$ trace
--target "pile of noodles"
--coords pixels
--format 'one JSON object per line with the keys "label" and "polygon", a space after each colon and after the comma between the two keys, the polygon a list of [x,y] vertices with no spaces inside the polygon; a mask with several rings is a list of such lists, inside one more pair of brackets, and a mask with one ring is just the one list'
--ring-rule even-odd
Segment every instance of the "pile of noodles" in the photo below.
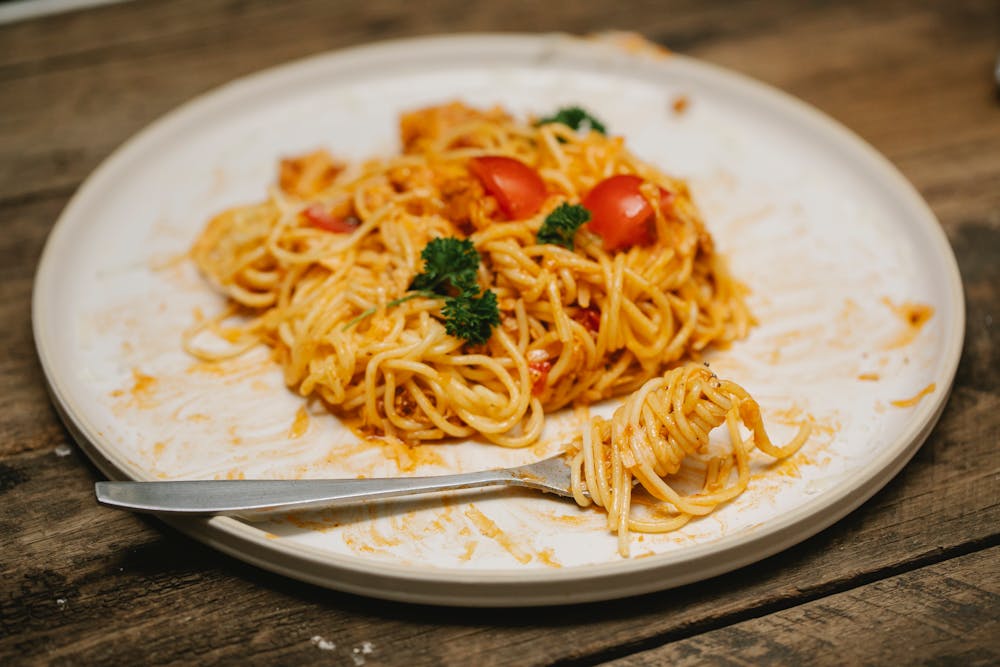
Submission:
{"label": "pile of noodles", "polygon": [[[628,531],[659,532],[673,530],[740,494],[749,483],[749,453],[754,446],[779,459],[797,450],[809,434],[805,426],[787,447],[774,447],[764,431],[758,405],[742,388],[689,361],[710,345],[725,345],[746,335],[752,322],[741,287],[718,255],[685,183],[634,157],[620,138],[561,125],[520,123],[500,109],[481,111],[457,103],[406,113],[400,123],[401,155],[345,166],[323,151],[282,162],[279,184],[262,203],[229,209],[208,222],[191,253],[203,273],[230,298],[230,308],[188,332],[186,349],[205,360],[220,360],[265,343],[283,368],[287,384],[303,396],[321,398],[333,412],[366,433],[409,443],[476,436],[512,448],[537,441],[547,412],[631,393],[610,420],[594,418],[574,445],[573,490],[579,504],[603,506],[626,554]],[[422,268],[421,250],[436,237],[468,238],[480,254],[479,287],[496,293],[501,321],[485,344],[474,345],[445,332],[441,299],[419,297],[396,303]],[[585,227],[576,233],[574,249],[538,242],[536,236],[547,215],[562,203],[578,204],[597,183],[614,174],[634,174],[644,179],[643,192],[655,213],[653,242],[611,252]],[[510,220],[468,167],[470,159],[485,156],[511,156],[538,171],[549,194],[541,210],[526,219]],[[663,505],[658,515],[639,517],[630,508],[636,487]],[[729,449],[712,451],[709,431],[726,424]],[[685,493],[674,488],[681,474],[698,476],[701,488]],[[225,351],[201,343],[210,332],[228,342]],[[316,211],[338,223],[332,228],[315,225]],[[744,441],[739,423],[752,434]]]}
{"label": "pile of noodles", "polygon": [[[410,442],[477,435],[504,446],[521,447],[538,439],[546,412],[631,392],[678,361],[745,335],[751,323],[742,285],[733,280],[717,252],[683,181],[668,176],[628,152],[622,138],[574,131],[562,124],[534,125],[515,121],[502,110],[479,111],[456,103],[405,114],[400,122],[402,154],[345,167],[322,151],[282,162],[280,184],[263,203],[229,209],[211,220],[194,246],[193,255],[202,272],[230,297],[233,308],[205,325],[233,344],[222,353],[199,344],[194,331],[186,344],[192,353],[209,360],[239,353],[261,342],[271,347],[289,385],[305,396],[319,396],[336,413],[370,433]],[[659,202],[659,187],[672,195],[670,207],[655,206],[655,242],[614,252],[604,250],[600,238],[582,229],[573,250],[535,240],[546,215],[562,202],[577,203],[600,180],[619,173],[636,174],[648,182],[650,202]],[[405,294],[422,265],[421,250],[434,237],[470,238],[482,258],[478,282],[497,295],[502,321],[486,344],[475,347],[445,333],[439,299],[416,298],[387,308],[389,302]],[[541,211],[525,220],[507,220],[467,166],[471,157],[509,155],[538,170],[550,194]],[[346,233],[334,233],[311,224],[305,212],[315,206],[356,226]],[[373,307],[373,315],[354,320]]]}

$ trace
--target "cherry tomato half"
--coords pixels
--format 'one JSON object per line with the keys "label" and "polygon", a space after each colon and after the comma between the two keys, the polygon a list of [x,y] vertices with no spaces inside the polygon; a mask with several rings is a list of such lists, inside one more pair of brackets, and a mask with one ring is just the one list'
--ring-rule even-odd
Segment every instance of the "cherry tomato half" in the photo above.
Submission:
{"label": "cherry tomato half", "polygon": [[357,225],[347,221],[330,213],[318,204],[313,204],[303,211],[304,216],[312,226],[329,232],[338,233],[348,233],[352,232],[356,229]]}
{"label": "cherry tomato half", "polygon": [[516,159],[503,156],[474,157],[470,162],[470,170],[480,181],[489,194],[496,198],[501,209],[511,220],[519,220],[529,217],[538,211],[547,197],[545,185],[537,171]]}
{"label": "cherry tomato half", "polygon": [[[629,174],[618,174],[610,177],[598,183],[583,200],[582,205],[591,212],[591,219],[587,228],[602,237],[605,249],[614,250],[651,242],[654,236],[652,226],[654,209],[640,191],[644,181],[641,177]],[[661,189],[661,203],[668,203],[671,194]]]}

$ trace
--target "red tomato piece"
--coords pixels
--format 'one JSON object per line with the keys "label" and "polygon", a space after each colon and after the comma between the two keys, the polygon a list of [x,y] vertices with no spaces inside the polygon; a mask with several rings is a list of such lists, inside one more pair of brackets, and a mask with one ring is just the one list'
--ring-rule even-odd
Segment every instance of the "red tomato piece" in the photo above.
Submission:
{"label": "red tomato piece", "polygon": [[537,360],[529,362],[530,375],[533,379],[532,390],[532,394],[536,396],[540,395],[545,390],[548,374],[552,367],[552,363],[548,361]]}
{"label": "red tomato piece", "polygon": [[303,211],[304,216],[312,226],[333,233],[348,233],[352,232],[356,229],[357,225],[333,215],[318,204],[313,204]]}
{"label": "red tomato piece", "polygon": [[[602,237],[605,249],[614,250],[631,247],[633,245],[650,243],[654,237],[652,226],[654,210],[640,190],[645,181],[640,177],[629,174],[620,174],[609,177],[598,183],[583,200],[582,205],[590,211],[592,217],[587,226],[590,230]],[[661,189],[661,205],[670,201],[673,195]]]}
{"label": "red tomato piece", "polygon": [[601,315],[600,310],[594,307],[579,309],[574,316],[574,319],[584,326],[589,332],[599,332]]}
{"label": "red tomato piece", "polygon": [[469,165],[471,171],[480,181],[489,194],[496,198],[501,209],[511,220],[520,220],[531,216],[539,210],[547,197],[546,187],[541,177],[536,170],[513,158],[502,156],[485,156],[471,159]]}
{"label": "red tomato piece", "polygon": [[675,194],[661,187],[659,188],[660,194],[660,199],[659,203],[661,211],[668,217],[673,214],[673,208],[675,200]]}

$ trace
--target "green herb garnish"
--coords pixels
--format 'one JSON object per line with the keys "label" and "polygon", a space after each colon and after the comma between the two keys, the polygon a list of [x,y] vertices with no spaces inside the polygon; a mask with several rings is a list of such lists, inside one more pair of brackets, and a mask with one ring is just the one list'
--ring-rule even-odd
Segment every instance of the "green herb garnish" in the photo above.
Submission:
{"label": "green herb garnish", "polygon": [[[471,241],[455,238],[438,238],[430,241],[421,253],[425,269],[411,282],[408,294],[388,302],[386,306],[391,307],[421,296],[428,298],[444,298],[442,312],[447,333],[475,344],[485,343],[491,336],[493,327],[501,323],[496,296],[490,289],[481,294],[476,277],[481,258]],[[369,308],[344,326],[345,330],[375,312],[375,308]]]}
{"label": "green herb garnish", "polygon": [[485,343],[492,334],[492,328],[500,324],[500,318],[496,294],[492,290],[487,290],[480,296],[473,296],[466,294],[447,298],[441,312],[445,319],[445,326],[447,334],[464,339],[473,344]]}
{"label": "green herb garnish", "polygon": [[537,242],[559,245],[570,250],[574,250],[574,237],[578,228],[590,220],[591,214],[586,208],[579,204],[562,203],[548,215],[537,233]]}
{"label": "green herb garnish", "polygon": [[588,112],[578,106],[570,106],[559,109],[555,114],[541,119],[537,121],[536,125],[541,125],[551,123],[560,123],[565,125],[576,131],[582,131],[593,130],[602,134],[606,134],[606,128],[604,124]]}
{"label": "green herb garnish", "polygon": [[437,238],[431,240],[423,250],[421,256],[424,261],[424,270],[414,278],[409,289],[413,290],[431,292],[441,296],[451,296],[448,286],[460,293],[479,292],[476,280],[476,274],[481,260],[472,242],[466,239],[448,238]]}

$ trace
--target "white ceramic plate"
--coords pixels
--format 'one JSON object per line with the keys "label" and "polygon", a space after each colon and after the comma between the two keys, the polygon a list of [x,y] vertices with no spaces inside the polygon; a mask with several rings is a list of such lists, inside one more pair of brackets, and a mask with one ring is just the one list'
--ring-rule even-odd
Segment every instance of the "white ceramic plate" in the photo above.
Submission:
{"label": "white ceramic plate", "polygon": [[[325,55],[278,68],[222,87],[166,116],[116,151],[82,186],[51,233],[36,279],[33,316],[38,351],[56,403],[83,448],[109,476],[119,478],[305,477],[441,473],[523,463],[556,451],[577,425],[572,414],[554,417],[540,444],[518,452],[466,442],[396,450],[360,441],[330,415],[286,389],[263,349],[218,368],[198,364],[180,350],[180,333],[194,321],[194,311],[215,312],[223,303],[183,256],[205,221],[226,206],[259,200],[273,181],[278,158],[322,146],[349,159],[395,151],[397,115],[403,110],[456,99],[540,115],[572,102],[588,107],[641,156],[689,181],[719,247],[752,290],[751,305],[760,322],[748,339],[710,357],[715,371],[746,386],[759,400],[775,439],[790,437],[798,420],[811,417],[819,427],[807,446],[789,461],[773,465],[760,456],[750,491],[710,516],[668,535],[633,537],[631,559],[620,558],[602,514],[544,496],[505,490],[414,500],[251,523],[231,517],[171,522],[202,541],[253,564],[321,585],[383,598],[460,605],[531,605],[608,599],[680,585],[746,565],[814,534],[858,506],[894,476],[924,440],[943,407],[959,358],[964,319],[961,283],[953,256],[937,221],[916,193],[885,160],[848,131],[801,103],[764,85],[687,58],[666,55],[634,39],[479,35],[394,42]],[[915,336],[889,304],[929,304],[935,315]],[[935,388],[909,408],[892,405],[932,384]],[[689,102],[682,114],[672,108],[681,96]]]}

